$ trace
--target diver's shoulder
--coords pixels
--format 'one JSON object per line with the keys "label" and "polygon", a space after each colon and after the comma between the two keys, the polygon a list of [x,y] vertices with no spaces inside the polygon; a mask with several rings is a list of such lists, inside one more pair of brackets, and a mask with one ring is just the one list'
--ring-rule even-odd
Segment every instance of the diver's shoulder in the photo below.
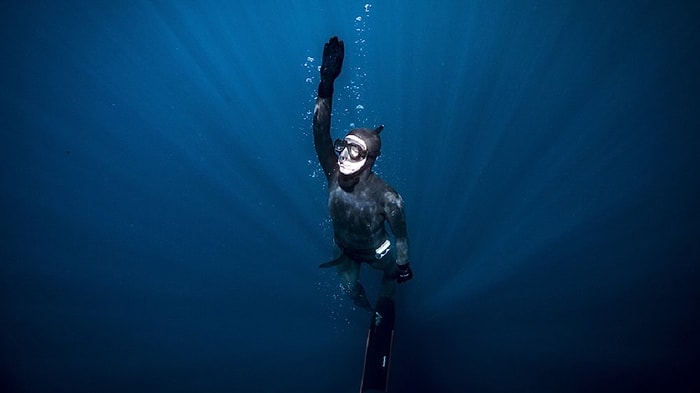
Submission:
{"label": "diver's shoulder", "polygon": [[376,195],[385,201],[393,203],[398,201],[402,203],[402,199],[399,193],[393,187],[378,176],[372,172],[372,180],[371,180],[373,191]]}
{"label": "diver's shoulder", "polygon": [[380,191],[384,191],[386,189],[392,189],[392,187],[374,172],[369,173],[368,183],[369,185],[376,190]]}

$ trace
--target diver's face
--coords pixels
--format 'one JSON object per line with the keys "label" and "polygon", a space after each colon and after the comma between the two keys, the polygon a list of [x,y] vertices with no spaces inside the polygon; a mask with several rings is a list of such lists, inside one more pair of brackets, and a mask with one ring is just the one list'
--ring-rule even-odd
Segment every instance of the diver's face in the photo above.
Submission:
{"label": "diver's face", "polygon": [[[339,153],[338,158],[339,169],[342,174],[347,175],[351,175],[356,173],[362,169],[365,164],[367,158],[366,157],[367,147],[365,141],[354,135],[348,135],[344,138],[345,148]],[[361,153],[365,151],[365,155]]]}

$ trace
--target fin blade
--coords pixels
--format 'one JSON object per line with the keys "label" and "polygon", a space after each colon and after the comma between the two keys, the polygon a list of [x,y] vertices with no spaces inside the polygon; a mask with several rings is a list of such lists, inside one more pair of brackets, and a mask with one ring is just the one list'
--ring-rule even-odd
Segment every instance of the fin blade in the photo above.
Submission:
{"label": "fin blade", "polygon": [[320,268],[326,268],[340,265],[341,264],[343,259],[343,255],[342,255],[334,260],[320,264],[319,267]]}

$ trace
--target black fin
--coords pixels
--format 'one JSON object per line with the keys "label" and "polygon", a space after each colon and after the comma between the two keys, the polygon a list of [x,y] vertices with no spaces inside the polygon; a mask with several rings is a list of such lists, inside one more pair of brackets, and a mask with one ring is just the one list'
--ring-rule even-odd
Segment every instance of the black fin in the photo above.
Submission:
{"label": "black fin", "polygon": [[334,260],[320,264],[319,267],[320,268],[326,268],[336,266],[341,264],[343,259],[344,255],[341,255],[341,256]]}

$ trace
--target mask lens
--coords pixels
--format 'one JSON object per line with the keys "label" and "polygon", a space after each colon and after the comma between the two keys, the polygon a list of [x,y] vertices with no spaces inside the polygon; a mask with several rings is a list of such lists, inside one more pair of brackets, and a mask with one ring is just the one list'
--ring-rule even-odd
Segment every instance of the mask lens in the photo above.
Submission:
{"label": "mask lens", "polygon": [[365,158],[367,155],[367,151],[363,150],[361,146],[347,141],[343,139],[336,139],[334,142],[334,149],[337,154],[341,154],[346,148],[348,151],[348,157],[353,160],[357,160]]}
{"label": "mask lens", "polygon": [[342,139],[336,139],[334,142],[334,149],[337,154],[340,154],[345,148],[346,144],[344,140]]}
{"label": "mask lens", "polygon": [[362,155],[362,151],[360,147],[356,145],[352,144],[347,144],[348,153],[350,158],[354,160],[360,159]]}

